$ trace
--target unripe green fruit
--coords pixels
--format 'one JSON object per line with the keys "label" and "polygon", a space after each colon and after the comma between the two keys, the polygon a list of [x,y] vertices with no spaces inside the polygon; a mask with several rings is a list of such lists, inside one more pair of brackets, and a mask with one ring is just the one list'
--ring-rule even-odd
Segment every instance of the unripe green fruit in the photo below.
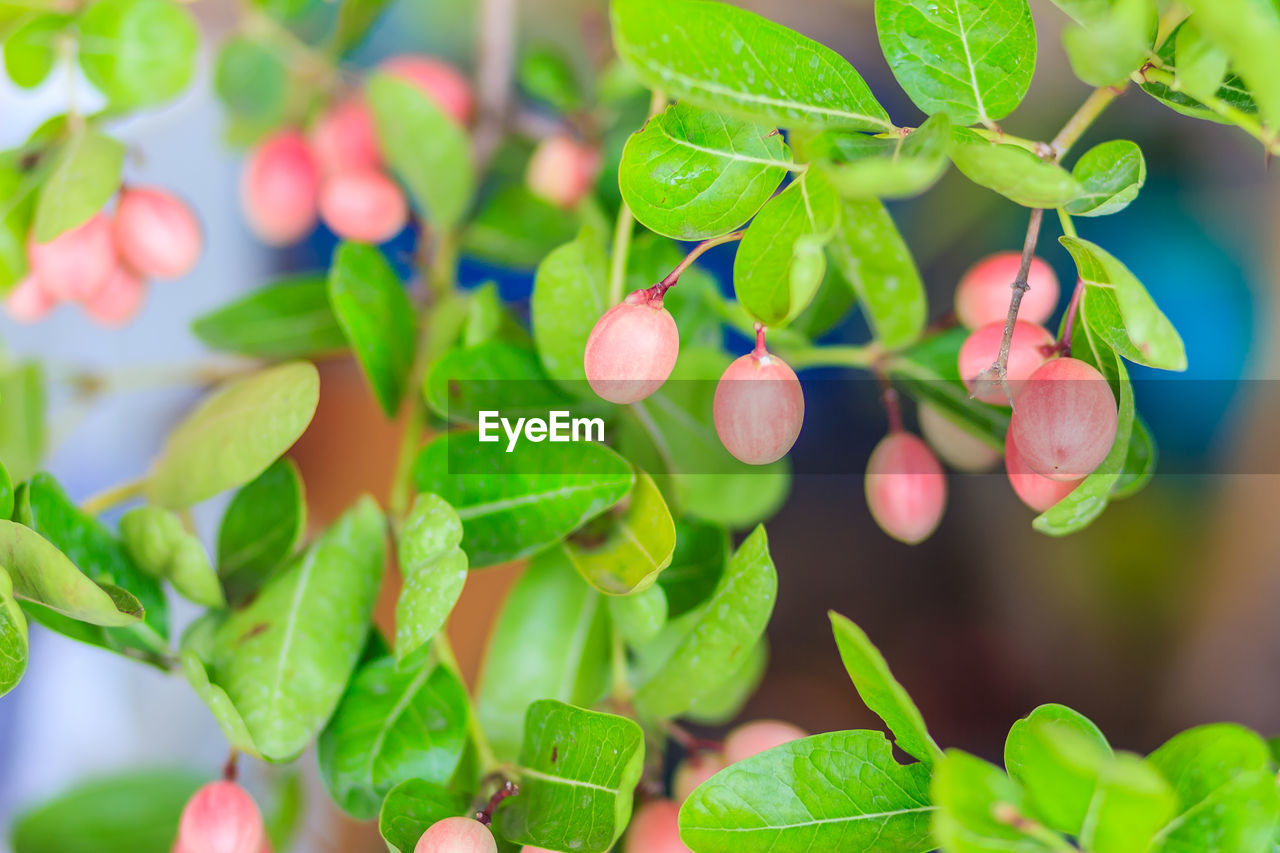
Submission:
{"label": "unripe green fruit", "polygon": [[[993,322],[1005,322],[1012,294],[1012,285],[1020,268],[1021,252],[1001,252],[987,257],[970,268],[961,279],[955,291],[955,309],[958,321],[967,328],[976,329]],[[1059,298],[1059,282],[1051,267],[1038,257],[1033,257],[1028,272],[1028,288],[1020,303],[1019,318],[1037,324],[1044,324],[1053,314]]]}
{"label": "unripe green fruit", "polygon": [[756,351],[736,359],[725,371],[717,385],[713,405],[714,424],[721,442],[734,457],[747,464],[760,465],[768,464],[786,456],[798,438],[804,419],[804,395],[797,376],[785,362],[766,351]]}
{"label": "unripe green fruit", "polygon": [[806,731],[790,723],[774,720],[761,720],[742,725],[731,731],[724,741],[723,752],[726,764],[732,765],[763,752],[808,736]]}
{"label": "unripe green fruit", "polygon": [[1113,445],[1118,425],[1118,410],[1111,387],[1101,373],[1085,362],[1072,358],[1058,358],[1047,363],[1033,373],[1016,393],[1014,411],[1009,426],[1009,439],[1015,443],[1022,458],[1031,470],[1053,480],[1066,481],[1077,480],[1091,473],[1105,458]]}
{"label": "unripe green fruit", "polygon": [[663,305],[661,296],[651,296],[648,290],[639,290],[628,295],[625,300],[605,313],[592,329],[584,349],[584,370],[591,388],[603,399],[620,404],[634,403],[651,395],[665,382],[674,367],[679,351],[679,333],[673,318]]}
{"label": "unripe green fruit", "polygon": [[182,813],[176,847],[185,853],[262,853],[267,841],[261,813],[251,796],[237,784],[227,781],[217,781],[204,786],[189,800]]}
{"label": "unripe green fruit", "polygon": [[991,469],[1001,458],[1000,452],[966,429],[934,406],[922,402],[918,410],[920,428],[927,443],[944,462],[957,470],[969,472],[979,472]]}
{"label": "unripe green fruit", "polygon": [[876,446],[868,462],[865,486],[867,503],[874,520],[889,535],[907,544],[917,544],[930,536],[939,524],[946,504],[946,483],[945,476],[936,458],[925,443],[915,436],[904,432],[894,432],[887,436]]}
{"label": "unripe green fruit", "polygon": [[[967,389],[980,401],[998,405],[1009,405],[1008,395],[995,377],[978,378],[995,363],[999,354],[1004,332],[1004,320],[981,327],[970,335],[961,346],[958,358],[959,373]],[[1048,359],[1054,343],[1053,335],[1041,326],[1019,320],[1014,325],[1006,371],[1006,376],[1012,390],[1016,395],[1019,385]]]}
{"label": "unripe green fruit", "polygon": [[414,849],[414,853],[497,853],[497,846],[491,831],[484,825],[474,819],[466,817],[451,817],[435,823],[420,837]]}

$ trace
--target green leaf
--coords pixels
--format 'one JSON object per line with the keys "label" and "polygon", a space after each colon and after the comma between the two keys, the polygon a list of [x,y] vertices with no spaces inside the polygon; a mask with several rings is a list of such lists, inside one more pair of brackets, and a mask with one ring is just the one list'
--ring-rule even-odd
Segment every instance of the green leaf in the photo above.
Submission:
{"label": "green leaf", "polygon": [[27,239],[35,209],[36,190],[44,177],[39,171],[31,172],[22,169],[20,159],[0,156],[0,195],[5,201],[0,210],[0,294],[5,293],[24,278],[28,273]]}
{"label": "green leaf", "polygon": [[1046,842],[1026,836],[1012,818],[1025,817],[1027,813],[1021,788],[995,766],[960,750],[949,749],[935,767],[930,789],[931,796],[938,809],[933,819],[933,832],[937,845],[950,853],[1041,853],[1061,849],[1061,845],[1052,848]]}
{"label": "green leaf", "polygon": [[[427,403],[437,414],[452,422],[479,424],[483,412],[496,412],[508,419],[535,417],[547,418],[550,412],[559,410],[568,413],[575,400],[551,381],[537,355],[530,347],[514,345],[500,340],[490,340],[479,344],[450,350],[433,365],[424,383],[424,392]],[[591,402],[571,410],[574,417],[584,416],[590,408],[594,414],[603,407]],[[590,387],[583,382],[577,386],[580,392]],[[504,447],[508,440],[503,433]]]}
{"label": "green leaf", "polygon": [[1149,761],[1172,786],[1177,800],[1176,814],[1159,832],[1151,849],[1160,853],[1190,852],[1207,853],[1266,849],[1271,846],[1280,809],[1268,745],[1257,734],[1234,724],[1215,724],[1194,728],[1173,737],[1150,756]]}
{"label": "green leaf", "polygon": [[576,568],[593,587],[608,595],[631,595],[650,588],[663,570],[670,564],[674,552],[676,533],[671,514],[657,486],[647,473],[637,470],[635,484],[628,498],[625,512],[615,519],[604,542],[594,545],[569,540],[565,544],[566,551]]}
{"label": "green leaf", "polygon": [[1081,308],[1081,317],[1098,337],[1123,357],[1136,363],[1167,370],[1183,371],[1187,365],[1185,347],[1176,330],[1156,305],[1144,286],[1123,264],[1096,244],[1078,238],[1065,236],[1058,239],[1075,260],[1079,275],[1086,285],[1088,306]]}
{"label": "green leaf", "polygon": [[1280,125],[1280,55],[1274,47],[1280,40],[1280,9],[1265,0],[1188,0],[1186,6],[1192,10],[1195,23],[1206,36],[1230,56],[1233,68],[1247,84],[1264,119],[1272,126]]}
{"label": "green leaf", "polygon": [[653,639],[667,622],[667,600],[661,586],[653,585],[643,591],[623,596],[612,596],[607,600],[612,623],[619,634],[632,646],[641,645]]}
{"label": "green leaf", "polygon": [[445,785],[457,766],[467,739],[468,700],[466,690],[453,672],[441,664],[400,671],[390,656],[363,665],[354,675],[334,715],[319,736],[318,757],[321,776],[330,795],[343,810],[356,819],[367,820],[377,816],[383,797],[396,785],[412,779]]}
{"label": "green leaf", "polygon": [[1073,70],[1081,80],[1095,86],[1120,85],[1146,61],[1156,32],[1158,12],[1155,0],[1110,0],[1104,10],[1088,16],[1083,25],[1067,27],[1063,33],[1063,42]]}
{"label": "green leaf", "polygon": [[0,696],[6,694],[17,685],[26,669],[28,656],[28,631],[26,619],[14,596],[13,584],[7,572],[0,566]]}
{"label": "green leaf", "polygon": [[335,709],[359,657],[382,575],[385,552],[385,519],[371,498],[362,498],[286,569],[271,579],[249,605],[231,614],[218,628],[213,643],[213,678],[241,713],[250,735],[265,758],[280,761],[293,759],[311,741]]}
{"label": "green leaf", "polygon": [[1,462],[0,465],[0,519],[7,519],[12,517],[14,506],[14,494],[13,485],[7,470]]}
{"label": "green leaf", "polygon": [[195,73],[199,36],[195,20],[183,6],[170,0],[96,0],[79,19],[80,47],[79,62],[88,79],[118,107],[134,108],[159,104],[174,98],[188,86]]}
{"label": "green leaf", "polygon": [[914,342],[923,331],[927,317],[927,302],[923,283],[910,251],[884,205],[874,199],[857,200],[845,199],[841,204],[839,225],[828,249],[835,267],[854,288],[878,343],[889,349],[897,349]]}
{"label": "green leaf", "polygon": [[289,106],[289,71],[287,55],[283,55],[276,44],[264,38],[242,35],[232,37],[223,43],[217,57],[214,82],[217,95],[230,114],[243,121],[270,127],[284,123]]}
{"label": "green leaf", "polygon": [[1009,408],[986,404],[971,399],[959,376],[958,355],[960,348],[970,332],[961,328],[954,328],[935,335],[931,335],[893,357],[886,366],[889,375],[903,391],[918,401],[935,406],[976,437],[981,438],[994,448],[1003,450],[1010,417]]}
{"label": "green leaf", "polygon": [[34,474],[44,457],[46,441],[45,420],[45,397],[43,369],[38,362],[6,364],[0,359],[0,455],[14,482],[20,482]]}
{"label": "green leaf", "polygon": [[676,618],[696,608],[709,598],[717,586],[732,549],[728,530],[718,525],[677,518],[676,523],[676,543],[670,566],[659,575],[658,582],[665,594],[670,618]]}
{"label": "green leaf", "polygon": [[363,244],[344,242],[336,251],[328,282],[330,303],[367,380],[385,414],[393,418],[402,400],[413,364],[416,341],[413,307],[404,288],[387,260],[377,248]]}
{"label": "green leaf", "polygon": [[948,113],[958,124],[967,125],[979,122],[987,126],[1013,112],[1027,92],[1036,65],[1036,31],[1027,0],[952,0],[943,3],[932,0],[875,0],[875,14],[881,47],[895,77],[914,103],[927,114]]}
{"label": "green leaf", "polygon": [[319,400],[319,375],[312,363],[290,362],[224,383],[211,394],[172,431],[144,486],[148,501],[171,509],[182,509],[253,480],[294,444],[309,424]]}
{"label": "green leaf", "polygon": [[1174,810],[1175,801],[1169,786],[1152,767],[1138,756],[1121,753],[1103,764],[1099,774],[1098,786],[1088,819],[1079,838],[1080,845],[1095,853],[1127,853],[1134,850],[1149,850],[1152,839]]}
{"label": "green leaf", "polygon": [[320,274],[305,274],[288,278],[254,291],[246,296],[196,319],[191,330],[203,342],[214,349],[249,356],[273,359],[305,358],[347,349],[347,339],[330,306],[327,279]]}
{"label": "green leaf", "polygon": [[1005,744],[1004,759],[1009,776],[1025,789],[1028,803],[1040,820],[1049,828],[1073,836],[1078,836],[1087,817],[1098,783],[1096,768],[1083,770],[1064,760],[1046,735],[1062,729],[1083,740],[1091,747],[1109,756],[1111,749],[1101,731],[1088,718],[1065,706],[1047,703],[1038,707],[1011,727]]}
{"label": "green leaf", "polygon": [[95,215],[119,189],[126,147],[120,142],[94,130],[85,129],[75,134],[59,153],[52,171],[40,192],[36,206],[32,237],[37,242],[49,242],[64,232],[82,225]]}
{"label": "green leaf", "polygon": [[827,131],[808,140],[799,140],[794,143],[804,158],[820,161],[820,168],[839,194],[848,198],[903,198],[918,195],[932,186],[943,174],[949,163],[947,156],[952,125],[944,112],[930,118],[905,137],[885,137],[841,131]]}
{"label": "green leaf", "polygon": [[691,621],[687,632],[675,646],[660,670],[638,687],[634,700],[636,709],[648,717],[663,718],[677,716],[714,688],[718,678],[735,667],[763,633],[773,609],[777,587],[777,574],[768,550],[767,537],[763,527],[757,527],[733,555],[715,591]]}
{"label": "green leaf", "polygon": [[620,56],[633,67],[646,85],[678,100],[785,127],[843,127],[856,130],[889,131],[894,126],[855,69],[834,51],[793,31],[732,5],[701,0],[612,0],[613,41]]}
{"label": "green leaf", "polygon": [[427,493],[417,497],[399,535],[398,562],[403,581],[396,607],[395,657],[398,665],[403,665],[427,647],[427,643],[442,629],[461,593],[467,577],[468,559],[459,546],[463,536],[462,523],[454,509],[441,497]]}
{"label": "green leaf", "polygon": [[644,736],[639,726],[628,718],[586,710],[552,700],[541,700],[530,705],[526,716],[524,738],[516,771],[520,779],[520,794],[502,801],[494,815],[494,822],[503,837],[518,844],[591,853],[602,853],[610,849],[630,820],[633,791],[641,776],[644,759]]}
{"label": "green leaf", "polygon": [[453,506],[464,525],[463,545],[473,568],[482,568],[532,554],[546,548],[621,500],[634,485],[634,475],[625,461],[608,447],[588,442],[552,443],[519,442],[511,453],[502,447],[478,442],[478,432],[444,434],[428,444],[414,463],[413,478],[419,492],[435,492]]}
{"label": "green leaf", "polygon": [[580,393],[586,378],[583,362],[586,341],[595,324],[608,308],[607,299],[608,281],[607,258],[603,249],[589,232],[583,231],[575,240],[555,249],[538,266],[530,305],[532,330],[538,353],[548,375],[567,389]]}
{"label": "green leaf", "polygon": [[547,45],[538,45],[528,50],[520,59],[517,69],[517,80],[522,89],[532,97],[545,103],[562,112],[571,112],[582,107],[584,99],[576,73],[569,57],[555,47]]}
{"label": "green leaf", "polygon": [[55,48],[60,34],[70,19],[66,15],[42,14],[32,18],[3,39],[4,65],[10,79],[15,85],[25,88],[34,88],[44,81],[53,68],[57,56]]}
{"label": "green leaf", "polygon": [[498,266],[523,270],[535,268],[552,250],[573,238],[578,228],[576,218],[567,211],[530,193],[524,185],[509,185],[498,189],[481,200],[479,209],[470,219],[463,233],[462,247],[466,254]]}
{"label": "green leaf", "polygon": [[741,305],[756,319],[770,326],[778,325],[800,313],[814,297],[825,271],[825,258],[821,249],[831,238],[838,221],[839,201],[830,183],[815,170],[801,176],[762,208],[743,238],[734,261],[734,290]]}
{"label": "green leaf", "polygon": [[14,853],[168,853],[176,836],[181,812],[186,802],[208,778],[202,774],[190,770],[147,769],[81,783],[53,799],[18,816],[13,824],[10,837]]}
{"label": "green leaf", "polygon": [[680,810],[680,834],[685,844],[703,853],[727,853],[744,850],[768,850],[777,853],[802,853],[813,850],[892,851],[899,853],[925,853],[935,847],[930,837],[929,771],[923,763],[903,767],[894,760],[890,744],[879,731],[846,731],[821,734],[788,743],[729,766],[693,792]]}
{"label": "green leaf", "polygon": [[[1177,61],[1176,50],[1183,33],[1189,29],[1199,32],[1199,26],[1189,19],[1177,27],[1165,40],[1156,54],[1166,69],[1174,67],[1175,76],[1174,87],[1162,80],[1145,80],[1140,84],[1143,90],[1175,111],[1188,116],[1217,123],[1234,124],[1232,118],[1218,114],[1182,89],[1185,80],[1179,80],[1180,71],[1176,67]],[[1242,79],[1233,71],[1229,71],[1213,95],[1229,107],[1250,118],[1257,115],[1258,106]],[[1194,64],[1201,60],[1194,54],[1186,59]],[[1216,43],[1204,36],[1200,41],[1216,46]]]}
{"label": "green leaf", "polygon": [[1002,144],[989,141],[970,130],[958,127],[953,133],[950,156],[957,169],[973,182],[994,191],[1019,204],[1033,208],[1054,208],[1061,207],[1083,196],[1085,191],[1072,175],[1059,166],[1043,160],[1031,151],[1012,143]]}
{"label": "green leaf", "polygon": [[1139,493],[1154,477],[1158,459],[1158,450],[1149,429],[1136,413],[1124,467],[1112,490],[1112,499],[1121,499]]}
{"label": "green leaf", "polygon": [[740,716],[748,701],[752,698],[763,679],[769,660],[769,644],[763,636],[744,656],[741,663],[729,677],[721,680],[713,691],[698,698],[682,716],[689,721],[710,726],[723,726]]}
{"label": "green leaf", "polygon": [[859,626],[834,611],[828,611],[843,664],[860,696],[869,709],[884,721],[899,748],[930,767],[943,754],[929,733],[922,716],[907,692],[893,676],[883,656]]}
{"label": "green leaf", "polygon": [[383,802],[378,817],[379,830],[389,849],[395,853],[413,853],[419,839],[431,825],[445,818],[462,815],[468,807],[468,801],[464,796],[453,793],[440,786],[420,780],[408,780],[399,784],[390,791]]}
{"label": "green leaf", "polygon": [[793,164],[787,146],[776,129],[727,116],[680,102],[650,120],[627,141],[618,174],[622,196],[640,223],[654,232],[682,240],[699,240],[727,234],[747,221],[768,201]]}
{"label": "green leaf", "polygon": [[152,576],[167,579],[179,593],[194,603],[210,608],[224,607],[226,603],[218,578],[199,539],[189,532],[176,514],[158,507],[144,506],[132,509],[120,519],[121,535],[126,549],[138,567]]}
{"label": "green leaf", "polygon": [[229,601],[236,603],[242,602],[255,592],[273,571],[286,561],[301,541],[305,532],[307,515],[304,486],[296,464],[288,458],[280,458],[233,496],[223,516],[218,533],[218,573]]}
{"label": "green leaf", "polygon": [[433,224],[448,229],[461,222],[475,190],[476,177],[469,140],[465,130],[433,101],[413,84],[382,73],[376,73],[367,80],[366,95],[374,116],[380,146],[389,166],[407,186],[416,207],[427,215]]}
{"label": "green leaf", "polygon": [[1137,144],[1127,140],[1112,140],[1093,147],[1083,154],[1072,170],[1072,175],[1084,189],[1085,194],[1065,207],[1071,215],[1100,216],[1118,212],[1128,206],[1137,196],[1146,179],[1146,165],[1141,149]]}
{"label": "green leaf", "polygon": [[343,0],[338,9],[338,18],[332,38],[334,54],[341,55],[360,44],[378,19],[390,4],[390,0]]}
{"label": "green leaf", "polygon": [[195,693],[208,708],[228,742],[236,750],[255,757],[261,757],[261,753],[253,739],[242,716],[223,688],[210,681],[205,662],[194,651],[184,650],[179,654],[184,676]]}
{"label": "green leaf", "polygon": [[514,760],[521,743],[525,711],[534,700],[553,699],[589,707],[601,698],[608,686],[610,642],[608,612],[601,595],[583,582],[560,547],[534,558],[506,597],[488,644],[476,694],[476,715],[500,760]]}
{"label": "green leaf", "polygon": [[1171,34],[1168,40],[1175,44],[1175,86],[1201,101],[1215,98],[1227,77],[1231,58],[1207,37],[1193,20],[1188,20],[1178,27],[1176,33]]}

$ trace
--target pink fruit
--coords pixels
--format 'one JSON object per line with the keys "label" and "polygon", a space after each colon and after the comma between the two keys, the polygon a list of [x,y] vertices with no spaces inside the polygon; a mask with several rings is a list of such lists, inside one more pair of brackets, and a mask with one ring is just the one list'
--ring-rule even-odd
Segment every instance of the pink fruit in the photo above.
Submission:
{"label": "pink fruit", "polygon": [[976,472],[988,470],[1000,459],[1000,452],[992,447],[933,406],[921,403],[918,411],[920,428],[926,441],[942,460],[959,471]]}
{"label": "pink fruit", "polygon": [[320,181],[319,168],[310,149],[302,135],[295,131],[284,131],[274,135],[257,147],[251,154],[242,175],[241,186],[241,202],[251,228],[263,241],[273,245],[285,245],[302,240],[316,225]]}
{"label": "pink fruit", "polygon": [[320,211],[324,222],[338,237],[369,243],[382,243],[403,230],[408,218],[408,208],[404,194],[397,184],[380,172],[372,169],[343,171],[325,180],[320,199]]}
{"label": "pink fruit", "polygon": [[187,803],[181,817],[176,848],[186,853],[261,853],[267,842],[262,817],[254,799],[242,788],[233,782],[219,781],[204,785]]}
{"label": "pink fruit", "polygon": [[105,286],[91,298],[84,301],[83,306],[86,313],[97,322],[107,327],[120,327],[131,321],[141,308],[145,295],[145,284],[136,273],[121,265],[115,270]]}
{"label": "pink fruit", "polygon": [[118,254],[132,269],[145,276],[166,279],[180,278],[190,272],[200,257],[203,241],[200,225],[189,207],[175,196],[161,190],[149,188],[129,188],[121,192],[114,219],[114,235]]}
{"label": "pink fruit", "polygon": [[1008,438],[1015,443],[1022,458],[1032,471],[1057,481],[1077,480],[1092,472],[1108,454],[1114,441],[1118,425],[1118,410],[1111,388],[1102,374],[1085,362],[1072,358],[1059,358],[1048,362],[1032,374],[1017,393]]}
{"label": "pink fruit", "polygon": [[[974,265],[962,277],[955,293],[955,311],[958,319],[966,328],[977,329],[994,322],[1005,322],[1012,293],[1011,288],[1020,267],[1021,252],[1000,252],[992,255]],[[1059,296],[1059,283],[1051,267],[1039,258],[1033,257],[1028,274],[1029,289],[1024,294],[1020,304],[1019,317],[1033,323],[1044,324],[1056,308]]]}
{"label": "pink fruit", "polygon": [[729,733],[724,742],[723,752],[726,763],[731,765],[768,750],[806,737],[809,733],[794,725],[786,722],[773,720],[761,720],[739,726]]}
{"label": "pink fruit", "polygon": [[497,853],[497,846],[491,831],[485,826],[472,818],[464,817],[452,817],[434,823],[419,839],[413,853]]}
{"label": "pink fruit", "polygon": [[1017,445],[1008,437],[1006,441],[1005,464],[1009,480],[1015,493],[1030,508],[1038,512],[1044,512],[1070,494],[1079,484],[1080,480],[1057,481],[1036,473],[1028,467],[1018,451]]}
{"label": "pink fruit", "polygon": [[716,387],[713,406],[713,415],[718,436],[727,450],[742,462],[758,465],[768,464],[784,456],[795,443],[804,421],[804,397],[797,375],[779,358],[758,347],[756,351],[736,359],[725,371]]}
{"label": "pink fruit", "polygon": [[57,304],[56,300],[49,295],[33,275],[28,275],[17,284],[6,297],[5,304],[8,313],[15,321],[28,324],[37,322],[49,314]]}
{"label": "pink fruit", "polygon": [[[1008,397],[997,379],[979,376],[994,364],[998,356],[1004,332],[1004,321],[999,321],[986,325],[971,333],[961,346],[958,359],[959,373],[967,389],[980,401],[1000,405],[1008,405]],[[1015,323],[1006,371],[1011,390],[1016,394],[1021,383],[1046,361],[1054,340],[1053,336],[1041,326],[1020,320]]]}
{"label": "pink fruit", "polygon": [[526,180],[529,190],[535,195],[561,207],[573,207],[590,192],[600,167],[601,159],[599,150],[565,135],[556,135],[542,141],[536,149],[528,165]]}
{"label": "pink fruit", "polygon": [[32,239],[28,241],[28,258],[32,274],[36,277],[47,294],[57,300],[79,301],[90,298],[106,284],[116,266],[116,251],[109,216],[99,212],[85,223],[64,233],[46,243],[37,243]]}
{"label": "pink fruit", "polygon": [[670,800],[657,800],[648,802],[636,811],[628,828],[623,850],[627,853],[692,853],[680,839],[678,823],[680,805]]}
{"label": "pink fruit", "polygon": [[699,786],[727,766],[723,757],[720,753],[700,752],[691,755],[679,763],[674,776],[672,788],[675,802],[683,802]]}
{"label": "pink fruit", "polygon": [[324,113],[313,128],[309,136],[312,151],[322,171],[328,174],[341,171],[363,169],[379,169],[383,163],[376,136],[375,125],[367,106],[358,98],[349,98],[333,105]]}
{"label": "pink fruit", "polygon": [[473,97],[470,84],[464,75],[448,63],[422,55],[406,54],[390,58],[380,65],[382,70],[413,84],[435,101],[438,106],[462,124],[469,124],[473,111]]}
{"label": "pink fruit", "polygon": [[930,536],[940,522],[946,504],[946,480],[938,460],[922,440],[906,432],[894,432],[883,438],[873,451],[868,463],[865,487],[868,506],[877,524],[892,537],[908,544],[917,544]]}
{"label": "pink fruit", "polygon": [[679,335],[674,319],[663,305],[662,296],[654,296],[647,290],[639,290],[632,293],[602,316],[591,331],[584,349],[584,369],[591,388],[603,399],[620,404],[630,404],[648,397],[664,383],[674,367],[679,352]]}

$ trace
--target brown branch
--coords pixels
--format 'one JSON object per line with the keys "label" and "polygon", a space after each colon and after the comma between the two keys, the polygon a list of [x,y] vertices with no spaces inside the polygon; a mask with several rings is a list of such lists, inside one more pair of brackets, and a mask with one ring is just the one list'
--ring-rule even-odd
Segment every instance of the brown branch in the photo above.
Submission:
{"label": "brown branch", "polygon": [[1000,349],[996,361],[978,376],[978,381],[997,379],[1013,406],[1013,395],[1007,380],[1007,367],[1012,337],[1021,302],[1025,292],[1029,290],[1028,277],[1031,262],[1034,256],[1043,217],[1044,209],[1036,208],[1032,210],[1024,243],[1018,274],[1011,286],[1012,294],[1003,332]]}

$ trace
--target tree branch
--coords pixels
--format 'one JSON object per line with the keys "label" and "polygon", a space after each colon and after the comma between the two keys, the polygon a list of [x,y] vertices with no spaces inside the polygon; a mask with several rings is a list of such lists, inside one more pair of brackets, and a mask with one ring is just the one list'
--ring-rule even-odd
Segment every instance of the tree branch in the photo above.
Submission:
{"label": "tree branch", "polygon": [[495,152],[505,131],[511,100],[516,47],[517,0],[482,0],[479,12],[477,87],[478,118],[474,136],[475,159],[479,170],[483,171]]}

